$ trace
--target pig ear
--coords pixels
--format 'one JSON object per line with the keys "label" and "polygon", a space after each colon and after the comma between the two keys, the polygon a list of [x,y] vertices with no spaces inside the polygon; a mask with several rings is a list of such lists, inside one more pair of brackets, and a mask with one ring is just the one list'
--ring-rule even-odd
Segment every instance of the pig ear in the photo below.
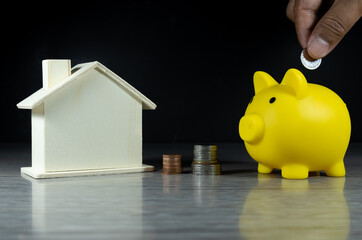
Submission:
{"label": "pig ear", "polygon": [[267,88],[278,84],[270,75],[266,73],[261,71],[256,71],[253,78],[254,82],[254,84],[255,94],[256,94],[262,90]]}
{"label": "pig ear", "polygon": [[295,69],[289,69],[286,73],[281,83],[281,85],[285,85],[289,86],[293,93],[297,98],[304,98],[308,93],[308,83],[306,79],[302,73],[299,70]]}

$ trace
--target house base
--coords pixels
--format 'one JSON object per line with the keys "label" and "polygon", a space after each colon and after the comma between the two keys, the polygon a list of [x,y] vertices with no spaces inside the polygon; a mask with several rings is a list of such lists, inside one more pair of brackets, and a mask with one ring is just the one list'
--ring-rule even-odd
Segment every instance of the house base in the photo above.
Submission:
{"label": "house base", "polygon": [[152,166],[143,164],[141,167],[120,168],[106,169],[83,170],[64,171],[54,172],[46,172],[40,171],[31,167],[25,167],[21,168],[21,173],[37,179],[53,178],[70,177],[80,176],[103,175],[109,174],[128,173],[145,172],[154,171],[154,167]]}

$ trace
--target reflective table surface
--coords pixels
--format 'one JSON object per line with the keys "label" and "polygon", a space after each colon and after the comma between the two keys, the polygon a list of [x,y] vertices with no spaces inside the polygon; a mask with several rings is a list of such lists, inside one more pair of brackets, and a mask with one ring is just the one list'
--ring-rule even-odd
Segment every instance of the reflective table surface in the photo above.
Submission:
{"label": "reflective table surface", "polygon": [[[242,143],[218,144],[218,159],[222,168],[222,176],[195,176],[191,172],[193,144],[144,144],[144,164],[155,165],[155,172],[36,180],[20,174],[20,167],[30,166],[31,162],[30,146],[15,144],[1,144],[0,149],[0,239],[276,239],[280,240],[287,239],[362,239],[362,145],[354,143],[350,147],[345,158],[347,174],[345,178],[331,178],[322,174],[312,174],[307,180],[287,180],[281,178],[280,171],[269,174],[257,174],[257,164],[248,156]],[[183,174],[175,175],[161,175],[162,153],[182,153]]]}

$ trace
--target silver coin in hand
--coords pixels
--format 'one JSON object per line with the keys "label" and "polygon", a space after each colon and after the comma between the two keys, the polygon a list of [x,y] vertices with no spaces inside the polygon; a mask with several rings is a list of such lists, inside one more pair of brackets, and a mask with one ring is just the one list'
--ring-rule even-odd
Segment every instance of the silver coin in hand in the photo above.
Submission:
{"label": "silver coin in hand", "polygon": [[320,66],[322,59],[312,60],[314,61],[309,61],[309,60],[305,58],[304,53],[304,49],[301,53],[301,56],[300,56],[302,64],[304,65],[304,67],[310,70],[314,70],[318,68]]}

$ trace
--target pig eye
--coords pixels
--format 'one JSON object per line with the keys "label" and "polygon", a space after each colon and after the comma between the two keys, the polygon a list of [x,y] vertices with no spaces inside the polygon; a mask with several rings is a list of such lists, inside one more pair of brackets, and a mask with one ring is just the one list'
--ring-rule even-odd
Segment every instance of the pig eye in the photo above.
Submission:
{"label": "pig eye", "polygon": [[254,97],[253,96],[249,102],[249,104],[251,104],[253,100]]}
{"label": "pig eye", "polygon": [[275,102],[276,98],[274,97],[272,97],[269,101],[271,104]]}

